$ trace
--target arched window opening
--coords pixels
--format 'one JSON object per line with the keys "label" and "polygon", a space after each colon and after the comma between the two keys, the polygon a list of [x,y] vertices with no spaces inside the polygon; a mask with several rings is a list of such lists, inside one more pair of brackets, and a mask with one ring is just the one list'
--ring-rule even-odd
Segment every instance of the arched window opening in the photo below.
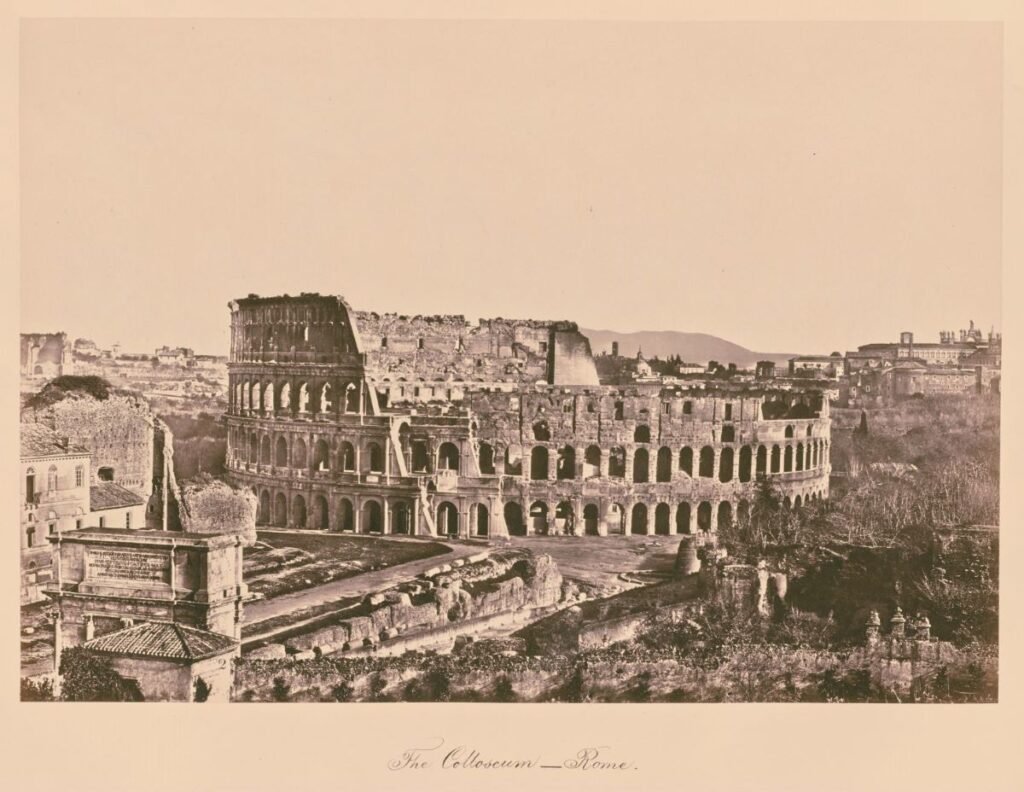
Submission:
{"label": "arched window opening", "polygon": [[483,504],[475,504],[475,535],[479,537],[485,537],[489,535],[489,512],[487,506]]}
{"label": "arched window opening", "polygon": [[102,481],[112,482],[115,480],[114,469],[115,468],[106,466],[98,468],[97,473],[97,480]]}
{"label": "arched window opening", "polygon": [[428,460],[429,460],[426,442],[421,440],[415,440],[411,442],[412,458],[412,471],[415,473],[422,473],[429,472],[428,467]]}
{"label": "arched window opening", "polygon": [[739,459],[739,482],[746,483],[751,480],[751,473],[752,451],[750,446],[744,446],[740,448]]}
{"label": "arched window opening", "polygon": [[362,533],[379,534],[383,533],[383,524],[382,509],[380,503],[374,500],[368,500],[362,505],[361,524]]}
{"label": "arched window opening", "polygon": [[504,466],[506,475],[517,476],[522,475],[522,447],[516,444],[510,444],[505,450]]}
{"label": "arched window opening", "polygon": [[596,477],[600,476],[601,454],[600,446],[592,445],[586,448],[585,453],[583,471],[583,475],[584,479]]}
{"label": "arched window opening", "polygon": [[711,478],[715,476],[714,465],[714,452],[713,448],[709,446],[701,448],[699,464],[699,473],[700,477]]}
{"label": "arched window opening", "polygon": [[350,414],[359,412],[359,390],[355,384],[350,383],[346,386],[345,393],[345,412]]}
{"label": "arched window opening", "polygon": [[634,442],[639,443],[649,443],[650,441],[651,435],[649,426],[645,425],[639,425],[635,428],[634,435]]}
{"label": "arched window opening", "polygon": [[784,456],[784,472],[791,472],[793,468],[793,448],[790,446],[786,446]]}
{"label": "arched window opening", "polygon": [[495,472],[494,457],[494,447],[487,443],[480,443],[479,448],[479,466],[481,474],[486,475],[493,475]]}
{"label": "arched window opening", "polygon": [[735,441],[735,430],[733,426],[729,425],[730,426],[723,426],[721,433],[721,441],[725,443],[730,443]]}
{"label": "arched window opening", "polygon": [[767,473],[768,452],[767,447],[762,445],[758,447],[756,459],[756,475],[760,476]]}
{"label": "arched window opening", "polygon": [[537,421],[533,426],[533,435],[535,441],[546,442],[550,440],[550,430],[548,424],[545,420]]}
{"label": "arched window opening", "polygon": [[680,453],[680,459],[679,466],[681,471],[687,475],[693,477],[693,450],[689,447],[684,447]]}
{"label": "arched window opening", "polygon": [[273,524],[277,527],[287,527],[287,501],[286,496],[282,493],[278,493],[275,498],[274,520]]}
{"label": "arched window opening", "polygon": [[307,525],[306,505],[305,500],[301,494],[294,495],[292,506],[292,527],[299,529],[304,529]]}
{"label": "arched window opening", "polygon": [[795,461],[795,469],[798,471],[802,471],[804,467],[804,447],[802,443],[798,443],[796,448]]}
{"label": "arched window opening", "polygon": [[641,503],[637,503],[633,507],[631,515],[630,529],[630,533],[636,535],[644,535],[648,533],[647,516],[647,508],[645,504]]}
{"label": "arched window opening", "polygon": [[373,473],[384,473],[384,455],[381,446],[376,443],[370,443],[367,447],[367,454],[369,462],[368,472]]}
{"label": "arched window opening", "polygon": [[327,500],[322,494],[314,496],[312,504],[313,510],[311,527],[318,530],[329,530],[329,514]]}
{"label": "arched window opening", "polygon": [[441,444],[438,450],[438,469],[459,472],[460,468],[460,453],[458,447],[449,441]]}
{"label": "arched window opening", "polygon": [[733,476],[734,460],[734,450],[730,447],[726,447],[721,450],[719,465],[719,480],[724,483],[732,480]]}
{"label": "arched window opening", "polygon": [[625,449],[621,447],[617,446],[609,450],[608,476],[615,478],[625,478],[626,456]]}
{"label": "arched window opening", "polygon": [[691,531],[690,527],[691,517],[691,508],[689,503],[683,502],[679,504],[676,513],[676,534],[689,534]]}
{"label": "arched window opening", "polygon": [[342,441],[338,450],[339,466],[340,470],[344,472],[351,472],[355,471],[355,454],[353,445],[347,441]]}
{"label": "arched window opening", "polygon": [[555,523],[556,533],[570,534],[574,532],[575,514],[572,504],[567,501],[562,501],[556,506],[555,517]]}
{"label": "arched window opening", "polygon": [[656,469],[656,481],[661,482],[670,482],[672,478],[672,470],[673,452],[669,447],[662,446],[658,451]]}
{"label": "arched window opening", "polygon": [[584,526],[584,533],[587,535],[598,535],[599,531],[598,527],[599,521],[599,511],[597,505],[593,504],[587,504],[584,508],[583,514]]}
{"label": "arched window opening", "polygon": [[711,531],[712,513],[712,507],[709,502],[705,501],[699,504],[697,512],[697,524],[698,530],[705,533]]}
{"label": "arched window opening", "polygon": [[671,532],[671,511],[668,503],[659,503],[655,510],[655,534],[662,535],[669,535]]}
{"label": "arched window opening", "polygon": [[343,498],[338,502],[337,525],[337,530],[343,532],[352,532],[355,530],[354,517],[354,509],[352,503],[347,499]]}
{"label": "arched window opening", "polygon": [[539,501],[532,503],[530,509],[530,517],[532,533],[536,535],[546,535],[548,531],[547,527],[548,507],[546,503]]}
{"label": "arched window opening", "polygon": [[516,502],[507,502],[503,509],[506,526],[508,533],[512,536],[522,536],[526,535],[526,526],[523,517],[523,511],[521,505]]}
{"label": "arched window opening", "polygon": [[634,454],[633,471],[633,481],[636,483],[644,483],[649,481],[649,454],[647,450],[643,448],[637,448]]}
{"label": "arched window opening", "polygon": [[727,500],[719,504],[717,519],[717,529],[720,530],[726,529],[732,525],[732,506]]}
{"label": "arched window opening", "polygon": [[543,446],[535,446],[531,452],[530,475],[531,480],[543,480],[548,478],[549,458],[549,453],[547,448]]}
{"label": "arched window opening", "polygon": [[258,515],[258,525],[267,525],[271,520],[271,500],[269,491],[264,490],[260,497],[260,503]]}
{"label": "arched window opening", "polygon": [[329,447],[326,441],[321,438],[316,441],[314,448],[313,466],[315,470],[323,472],[330,470],[330,458]]}
{"label": "arched window opening", "polygon": [[293,442],[292,466],[297,469],[304,469],[307,465],[307,451],[305,441],[300,437],[296,437]]}
{"label": "arched window opening", "polygon": [[625,533],[625,511],[622,505],[617,503],[613,503],[608,506],[605,519],[606,529],[606,533],[611,534],[620,535]]}
{"label": "arched window opening", "polygon": [[575,478],[575,449],[571,446],[566,445],[558,450],[556,465],[556,477],[560,480],[570,480]]}

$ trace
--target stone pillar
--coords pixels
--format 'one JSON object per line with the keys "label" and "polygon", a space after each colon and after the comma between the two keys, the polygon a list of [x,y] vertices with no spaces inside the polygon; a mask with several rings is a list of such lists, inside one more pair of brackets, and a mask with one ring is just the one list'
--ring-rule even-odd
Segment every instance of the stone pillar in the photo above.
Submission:
{"label": "stone pillar", "polygon": [[865,626],[865,631],[866,643],[868,647],[873,647],[877,645],[880,639],[880,631],[881,621],[877,610],[872,610],[869,615],[868,619]]}
{"label": "stone pillar", "polygon": [[573,511],[573,523],[571,533],[575,536],[581,536],[585,534],[585,524],[583,514],[583,505],[581,497],[575,497],[570,500]]}
{"label": "stone pillar", "polygon": [[601,453],[599,469],[599,476],[602,478],[607,478],[608,476],[610,455],[611,454],[602,448]]}
{"label": "stone pillar", "polygon": [[415,536],[420,534],[420,500],[418,494],[413,503],[413,511],[411,531],[411,535]]}
{"label": "stone pillar", "polygon": [[390,483],[391,459],[391,445],[390,434],[385,437],[385,467],[384,471],[386,483]]}
{"label": "stone pillar", "polygon": [[358,442],[354,444],[355,462],[355,470],[357,477],[357,481],[362,481],[363,477],[361,466],[361,444]]}
{"label": "stone pillar", "polygon": [[633,481],[634,459],[635,449],[627,447],[626,449],[625,464],[625,480],[629,482]]}
{"label": "stone pillar", "polygon": [[919,614],[915,623],[916,629],[915,636],[916,640],[921,640],[926,641],[930,640],[930,622],[926,615]]}
{"label": "stone pillar", "polygon": [[548,450],[548,457],[547,480],[555,480],[557,477],[558,455],[558,451],[557,447],[552,448],[551,444],[545,444],[545,446]]}
{"label": "stone pillar", "polygon": [[361,528],[361,498],[357,496],[352,497],[353,505],[353,529],[355,534],[359,534],[362,533]]}
{"label": "stone pillar", "polygon": [[897,639],[903,639],[905,636],[905,621],[901,608],[897,606],[896,610],[890,621],[890,633],[892,638]]}
{"label": "stone pillar", "polygon": [[382,534],[387,535],[391,533],[390,524],[390,511],[391,513],[390,505],[387,498],[382,498]]}
{"label": "stone pillar", "polygon": [[698,520],[699,502],[691,504],[690,515],[690,533],[695,535],[698,531]]}

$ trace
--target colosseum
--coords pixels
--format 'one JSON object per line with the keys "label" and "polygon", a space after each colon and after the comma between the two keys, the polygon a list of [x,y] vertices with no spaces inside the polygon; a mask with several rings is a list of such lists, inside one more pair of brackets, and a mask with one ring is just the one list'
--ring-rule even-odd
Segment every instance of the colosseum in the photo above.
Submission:
{"label": "colosseum", "polygon": [[790,506],[828,497],[830,438],[828,400],[819,392],[710,381],[622,386],[600,385],[589,341],[573,322],[493,319],[472,324],[460,316],[403,316],[353,311],[342,297],[306,294],[263,298],[254,295],[232,302],[227,462],[233,482],[251,488],[259,500],[258,524],[373,534],[406,534],[482,538],[528,535],[684,534],[711,531],[748,513],[757,477],[772,477]]}

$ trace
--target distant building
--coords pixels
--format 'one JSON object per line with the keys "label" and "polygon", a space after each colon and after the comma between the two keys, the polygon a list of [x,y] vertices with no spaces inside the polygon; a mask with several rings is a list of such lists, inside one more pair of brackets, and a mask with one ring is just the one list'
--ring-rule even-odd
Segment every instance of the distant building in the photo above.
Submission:
{"label": "distant building", "polygon": [[100,481],[90,487],[90,525],[105,528],[140,529],[146,526],[146,500],[136,493],[112,481]]}
{"label": "distant building", "polygon": [[70,374],[74,372],[72,345],[63,331],[55,333],[45,333],[21,334],[21,377],[43,377],[49,379]]}
{"label": "distant building", "polygon": [[969,329],[960,330],[958,336],[951,331],[940,331],[940,343],[921,343],[915,342],[913,333],[908,331],[901,332],[899,343],[875,343],[859,346],[856,351],[846,352],[846,371],[851,372],[867,366],[907,359],[916,359],[930,365],[955,364],[979,350],[1001,350],[1001,335],[991,330],[986,338],[971,320]]}
{"label": "distant building", "polygon": [[761,380],[774,379],[775,377],[776,364],[772,361],[757,361],[755,369],[755,375],[756,379]]}
{"label": "distant building", "polygon": [[800,373],[810,373],[822,375],[831,378],[838,378],[844,371],[844,359],[840,353],[836,352],[829,356],[811,355],[797,356],[789,359],[788,366],[790,376],[794,376]]}
{"label": "distant building", "polygon": [[705,372],[705,368],[701,364],[684,362],[681,361],[676,367],[676,373],[681,376],[683,375],[702,374]]}
{"label": "distant building", "polygon": [[194,359],[194,351],[190,348],[181,347],[173,348],[163,346],[155,351],[155,356],[160,364],[188,366]]}
{"label": "distant building", "polygon": [[41,424],[21,424],[21,517],[20,521],[21,571],[21,603],[33,602],[42,598],[41,586],[51,579],[51,548],[45,537],[61,531],[84,527],[90,507],[89,485],[90,473],[90,451],[85,447]]}

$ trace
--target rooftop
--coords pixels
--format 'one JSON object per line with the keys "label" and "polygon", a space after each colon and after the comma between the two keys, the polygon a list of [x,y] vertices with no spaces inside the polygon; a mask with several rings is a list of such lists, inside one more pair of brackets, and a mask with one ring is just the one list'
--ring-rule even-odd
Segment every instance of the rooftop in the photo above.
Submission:
{"label": "rooftop", "polygon": [[69,442],[68,438],[60,436],[56,431],[41,423],[22,423],[20,427],[21,458],[52,456],[89,454],[89,450],[86,447]]}
{"label": "rooftop", "polygon": [[193,661],[207,658],[235,649],[239,643],[231,637],[171,622],[146,622],[86,641],[84,647],[95,652],[180,661]]}
{"label": "rooftop", "polygon": [[90,487],[90,507],[92,511],[120,508],[142,505],[146,502],[141,496],[113,482],[101,482]]}

